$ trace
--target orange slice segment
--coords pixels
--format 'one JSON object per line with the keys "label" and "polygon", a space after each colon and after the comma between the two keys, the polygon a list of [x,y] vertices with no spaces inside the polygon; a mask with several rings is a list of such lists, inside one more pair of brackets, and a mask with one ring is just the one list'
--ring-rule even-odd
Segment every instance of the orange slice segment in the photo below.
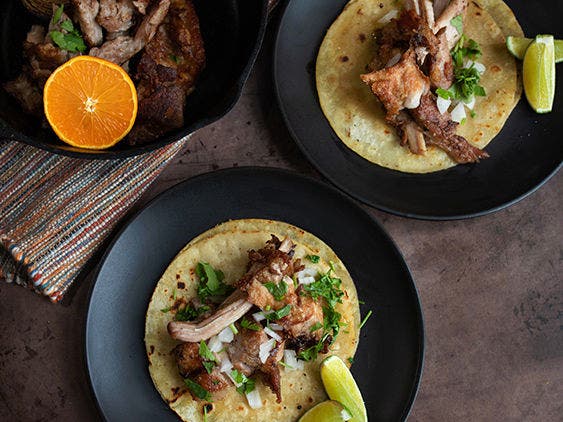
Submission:
{"label": "orange slice segment", "polygon": [[102,149],[111,147],[123,138],[132,128],[137,114],[137,96],[135,86],[127,73],[120,66],[105,60],[85,55],[73,58],[56,69],[51,75],[45,84],[43,97],[45,114],[52,128],[61,140],[73,146],[90,149]]}

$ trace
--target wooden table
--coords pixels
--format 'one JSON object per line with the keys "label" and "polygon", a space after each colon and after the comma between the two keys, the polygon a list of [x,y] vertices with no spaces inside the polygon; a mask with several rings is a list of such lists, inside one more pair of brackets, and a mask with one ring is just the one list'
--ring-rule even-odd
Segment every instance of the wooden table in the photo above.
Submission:
{"label": "wooden table", "polygon": [[[563,281],[562,174],[558,174],[540,190],[516,205],[491,215],[465,221],[443,222],[416,221],[393,216],[373,209],[368,209],[385,227],[401,249],[417,283],[425,316],[426,338],[425,367],[419,392],[410,417],[414,421],[484,421],[559,420],[563,414]],[[17,286],[0,284],[0,421],[99,420],[89,391],[83,360],[83,327],[93,262],[79,286],[71,291],[64,304],[52,305],[45,299]],[[165,171],[150,189],[136,208],[163,190],[189,177],[221,168],[250,165],[283,167],[320,178],[297,149],[282,121],[275,100],[271,79],[272,32],[271,28],[261,56],[238,105],[221,121],[198,132],[191,140],[183,152]],[[128,400],[125,393],[119,400]]]}

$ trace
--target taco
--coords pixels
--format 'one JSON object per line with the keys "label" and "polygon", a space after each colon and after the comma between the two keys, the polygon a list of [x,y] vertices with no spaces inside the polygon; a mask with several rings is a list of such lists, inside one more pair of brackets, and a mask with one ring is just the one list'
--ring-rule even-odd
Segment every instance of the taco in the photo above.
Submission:
{"label": "taco", "polygon": [[191,241],[173,260],[157,284],[146,313],[145,340],[150,374],[155,386],[168,405],[183,421],[233,421],[296,420],[310,408],[327,399],[320,376],[319,363],[325,354],[337,355],[347,362],[354,356],[359,340],[360,311],[355,286],[343,263],[325,243],[310,233],[282,222],[254,219],[229,221],[205,232]]}
{"label": "taco", "polygon": [[489,156],[483,149],[500,131],[521,96],[521,84],[516,62],[504,45],[507,35],[523,36],[523,32],[509,7],[500,0],[407,0],[403,1],[385,0],[351,0],[329,29],[321,45],[316,61],[316,82],[321,108],[338,137],[352,150],[369,161],[387,168],[412,173],[425,173],[446,169],[457,164],[476,162]]}

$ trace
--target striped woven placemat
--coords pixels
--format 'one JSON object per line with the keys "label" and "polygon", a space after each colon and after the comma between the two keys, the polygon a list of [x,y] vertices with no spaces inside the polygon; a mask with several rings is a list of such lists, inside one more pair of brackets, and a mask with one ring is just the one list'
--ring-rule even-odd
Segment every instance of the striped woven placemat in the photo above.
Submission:
{"label": "striped woven placemat", "polygon": [[166,165],[181,149],[182,140],[149,154],[122,160],[91,160],[71,158],[57,155],[22,144],[0,140],[0,246],[0,279],[29,287],[48,297],[54,302],[60,301],[70,286],[76,279],[82,267],[94,253],[120,219],[160,173]]}
{"label": "striped woven placemat", "polygon": [[[92,256],[121,218],[181,149],[184,139],[155,152],[123,160],[91,160],[71,158],[57,155],[22,144],[0,140],[0,279],[28,287],[58,303],[76,279],[83,266]],[[268,0],[268,13],[274,9],[280,0]]]}

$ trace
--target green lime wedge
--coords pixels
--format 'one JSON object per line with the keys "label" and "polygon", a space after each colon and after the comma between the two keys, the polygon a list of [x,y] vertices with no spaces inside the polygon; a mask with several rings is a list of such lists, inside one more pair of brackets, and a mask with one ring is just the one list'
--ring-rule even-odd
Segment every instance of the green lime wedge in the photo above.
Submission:
{"label": "green lime wedge", "polygon": [[321,362],[320,367],[321,378],[325,387],[326,392],[330,398],[343,404],[352,417],[351,422],[367,422],[367,412],[359,389],[350,371],[344,362],[337,356],[333,355],[326,358]]}
{"label": "green lime wedge", "polygon": [[[532,43],[533,39],[528,38],[508,36],[506,40],[506,44],[509,51],[516,57],[521,60],[523,59],[528,46]],[[554,40],[555,56],[555,63],[559,63],[563,61],[563,40]]]}
{"label": "green lime wedge", "polygon": [[343,422],[344,420],[342,415],[342,411],[345,410],[343,406],[339,402],[335,401],[325,401],[315,406],[305,413],[299,420],[299,422]]}
{"label": "green lime wedge", "polygon": [[524,57],[523,68],[523,76],[524,90],[530,106],[538,113],[546,113],[551,112],[555,93],[555,71],[554,48],[553,36],[549,35],[538,35],[527,49]]}

